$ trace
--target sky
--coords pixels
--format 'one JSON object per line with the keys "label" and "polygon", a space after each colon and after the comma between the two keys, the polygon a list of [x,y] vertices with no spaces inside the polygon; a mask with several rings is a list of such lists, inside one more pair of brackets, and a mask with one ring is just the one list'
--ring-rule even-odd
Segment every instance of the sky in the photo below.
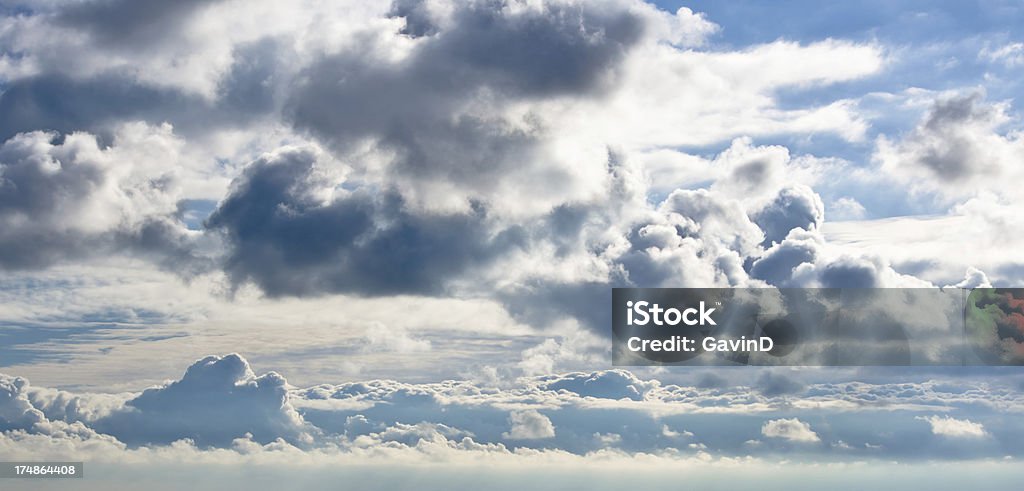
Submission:
{"label": "sky", "polygon": [[1021,477],[1024,375],[1016,367],[758,368],[612,367],[609,307],[613,287],[979,288],[1024,286],[1019,185],[1024,177],[1021,99],[1024,64],[1024,7],[1015,2],[654,2],[635,0],[335,0],[0,0],[0,460],[85,460],[84,489],[107,489],[120,483],[177,488],[182,468],[197,468],[194,486],[319,489],[338,480],[389,490],[415,483],[442,489],[478,483],[481,461],[507,474],[506,489],[678,485],[680,472],[705,487],[803,489],[825,481],[897,489],[915,484],[1001,490]]}

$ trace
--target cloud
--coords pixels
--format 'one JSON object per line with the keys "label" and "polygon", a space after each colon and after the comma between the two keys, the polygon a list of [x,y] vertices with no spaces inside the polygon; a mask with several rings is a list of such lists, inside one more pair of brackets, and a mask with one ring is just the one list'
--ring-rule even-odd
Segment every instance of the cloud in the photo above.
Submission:
{"label": "cloud", "polygon": [[811,428],[810,425],[795,418],[789,419],[779,419],[766,421],[761,429],[761,434],[766,437],[771,438],[778,438],[799,443],[813,443],[821,441],[819,437]]}
{"label": "cloud", "polygon": [[366,333],[364,337],[365,343],[364,349],[369,352],[380,351],[387,351],[401,353],[418,353],[430,351],[432,347],[431,341],[424,339],[419,339],[412,336],[403,328],[390,328],[378,323],[367,328]]}
{"label": "cloud", "polygon": [[525,411],[514,411],[509,414],[509,420],[510,428],[508,432],[503,434],[504,437],[515,440],[538,439],[552,438],[555,437],[555,428],[549,418],[535,410],[527,410]]}
{"label": "cloud", "polygon": [[979,189],[1002,194],[1010,191],[999,183],[1019,177],[1019,167],[1015,162],[1024,144],[1018,132],[1001,133],[999,129],[1010,120],[1005,103],[989,103],[982,92],[967,92],[940,96],[935,99],[929,111],[912,132],[895,142],[885,137],[879,137],[874,158],[884,171],[896,177],[917,193],[935,193],[946,199],[970,197]]}
{"label": "cloud", "polygon": [[827,264],[821,272],[820,276],[822,284],[825,288],[876,288],[881,286],[879,278],[880,263],[868,259],[850,256],[844,256]]}
{"label": "cloud", "polygon": [[[321,5],[193,1],[147,9],[114,0],[49,6],[11,19],[7,40],[20,53],[0,104],[11,142],[40,127],[105,135],[129,121],[172,122],[194,165],[188,176],[140,181],[175,184],[141,194],[160,201],[164,211],[115,233],[118,241],[133,243],[110,252],[141,251],[162,264],[190,264],[189,273],[208,271],[210,249],[234,293],[251,284],[270,297],[417,295],[497,298],[520,320],[550,326],[569,317],[600,333],[606,316],[590,307],[610,286],[745,285],[752,282],[745,269],[763,241],[779,242],[792,227],[816,227],[820,222],[820,198],[786,182],[787,173],[801,166],[784,146],[755,146],[750,135],[787,133],[809,127],[857,139],[863,127],[843,101],[798,111],[776,108],[771,95],[780,88],[820,86],[870,75],[884,63],[879,47],[837,41],[803,44],[780,41],[733,52],[698,51],[718,27],[687,8],[668,13],[638,1],[610,0],[598,4],[570,2],[401,2],[325,10]],[[717,173],[710,190],[670,189],[665,200],[650,200],[639,163],[644,153],[694,142],[712,143],[729,139],[734,142],[710,163]],[[24,267],[39,268],[76,255],[74,250],[41,247],[25,252]],[[203,221],[194,205],[198,199],[218,203],[200,231],[184,229],[181,217]],[[53,234],[53,242],[84,244],[84,251],[100,250],[104,239]],[[229,190],[209,185],[209,176],[233,180]],[[180,160],[147,169],[184,167]],[[791,58],[801,57],[800,70],[792,70]],[[717,123],[743,114],[735,125]]]}
{"label": "cloud", "polygon": [[763,245],[767,247],[783,241],[792,230],[797,228],[810,231],[819,229],[824,221],[824,206],[819,196],[807,186],[798,185],[782,189],[776,197],[767,205],[754,213],[751,217],[754,223],[758,225],[765,234]]}
{"label": "cloud", "polygon": [[93,0],[72,5],[57,14],[56,23],[86,32],[95,40],[102,45],[110,47],[155,43],[179,30],[188,18],[199,13],[203,7],[221,0],[187,0],[176,2],[164,2],[157,0],[132,1],[128,0]]}
{"label": "cloud", "polygon": [[[1018,260],[1004,252],[1017,246],[1018,236],[1014,231],[1021,225],[1017,214],[1004,198],[989,195],[971,199],[952,208],[947,216],[912,216],[853,222],[827,222],[823,227],[824,237],[829,245],[849,253],[867,256],[874,255],[884,257],[899,271],[938,285],[956,284],[964,279],[965,271],[972,269],[983,271],[994,285],[1011,285],[1019,280],[1021,272],[1014,267]],[[977,241],[978,236],[996,237],[990,241]],[[959,231],[952,234],[948,230]]]}
{"label": "cloud", "polygon": [[692,432],[684,430],[682,431],[676,431],[672,429],[667,425],[662,425],[662,435],[669,438],[678,438],[683,437],[690,438],[694,436]]}
{"label": "cloud", "polygon": [[188,439],[202,447],[227,445],[233,440],[247,435],[256,442],[266,443],[281,439],[297,444],[308,443],[311,431],[289,402],[287,383],[283,377],[273,372],[258,376],[253,373],[247,361],[236,354],[222,356],[210,356],[199,360],[189,367],[181,379],[161,386],[151,388],[125,401],[122,408],[91,422],[92,426],[131,445],[158,443],[168,444],[181,439]]}
{"label": "cloud", "polygon": [[1009,68],[1012,68],[1024,64],[1024,43],[1015,42],[1010,43],[994,48],[986,47],[979,53],[979,57],[994,63],[999,63]]}
{"label": "cloud", "polygon": [[962,420],[947,416],[932,415],[925,417],[916,417],[915,419],[926,421],[931,425],[931,430],[934,435],[952,438],[962,438],[971,439],[982,438],[988,436],[982,424],[976,423],[966,419]]}
{"label": "cloud", "polygon": [[965,273],[965,276],[963,280],[955,285],[955,287],[968,289],[985,288],[991,288],[992,284],[986,274],[982,271],[974,267],[969,267]]}
{"label": "cloud", "polygon": [[[885,93],[859,98],[858,90],[887,90],[902,61],[879,41],[783,39],[749,45],[686,7],[672,13],[632,0],[320,2],[103,0],[6,6],[0,26],[0,267],[5,268],[0,316],[20,343],[5,349],[7,368],[50,383],[114,392],[162,378],[178,354],[252,348],[251,358],[281,371],[301,368],[301,383],[386,377],[295,389],[274,372],[258,376],[239,355],[203,358],[180,378],[140,393],[88,394],[35,387],[11,376],[0,382],[0,453],[69,452],[160,461],[161,456],[257,463],[283,459],[405,458],[418,462],[449,459],[606,459],[620,465],[683,460],[779,458],[775,440],[793,441],[804,430],[827,442],[846,442],[807,459],[847,456],[892,459],[998,458],[1021,454],[1015,423],[1000,415],[1021,408],[1020,394],[971,380],[962,388],[873,374],[875,383],[837,383],[828,374],[764,372],[750,385],[734,373],[679,374],[664,370],[591,370],[607,361],[607,300],[612,286],[755,286],[866,287],[1001,284],[1022,279],[1014,259],[1020,136],[1005,86],[993,80],[988,98],[973,90],[939,95],[913,89],[903,108]],[[915,414],[960,410],[1001,446],[959,456],[929,444],[924,425],[904,431]],[[885,206],[878,189],[909,188],[907,206],[948,217],[847,224],[837,239],[825,221],[906,212]],[[1020,55],[1018,43],[993,45],[981,58],[1011,66]],[[481,380],[436,382],[458,372],[429,362],[442,358]],[[892,121],[919,108],[917,98],[931,99],[920,123]],[[859,169],[867,137],[875,139],[874,168]],[[196,279],[187,285],[136,258]],[[879,116],[867,104],[872,96],[892,102]],[[221,297],[222,279],[234,295]]]}
{"label": "cloud", "polygon": [[472,434],[441,424],[423,422],[413,425],[398,423],[381,431],[358,437],[353,442],[357,445],[378,445],[390,442],[397,442],[412,447],[418,446],[424,443],[447,444],[451,441],[457,441],[472,437]]}
{"label": "cloud", "polygon": [[643,399],[646,392],[657,385],[655,383],[643,381],[631,373],[624,370],[610,370],[590,373],[576,373],[553,377],[544,377],[542,387],[553,391],[566,390],[587,397],[592,397],[612,399],[620,399],[625,398],[638,401]]}
{"label": "cloud", "polygon": [[[65,446],[75,446],[80,443],[87,442],[91,444],[111,445],[122,450],[123,446],[113,437],[97,433],[94,429],[79,421],[67,421],[59,419],[49,419],[39,408],[35,407],[31,398],[32,389],[26,379],[0,374],[0,447],[6,446],[6,440],[23,438],[29,436],[53,441]],[[13,455],[19,445],[14,445],[15,448],[6,450],[4,455]],[[91,450],[87,445],[83,450]]]}
{"label": "cloud", "polygon": [[196,234],[189,232],[177,218],[180,179],[186,171],[175,169],[181,145],[169,126],[127,125],[118,130],[111,145],[103,147],[95,136],[84,133],[62,135],[39,131],[19,134],[0,145],[0,237],[0,267],[7,269],[30,269],[48,266],[57,262],[107,253],[125,252],[151,256],[158,262],[173,262],[182,273],[198,267],[199,259],[194,254]]}
{"label": "cloud", "polygon": [[752,277],[764,280],[770,284],[783,287],[789,285],[799,266],[805,265],[812,266],[817,260],[824,241],[818,234],[808,233],[801,230],[794,230],[779,243],[773,245],[765,251],[763,255],[752,262],[750,273]]}
{"label": "cloud", "polygon": [[[352,155],[353,164],[376,175],[386,173],[389,184],[399,190],[411,206],[438,209],[466,209],[475,201],[485,200],[500,210],[541,211],[564,202],[592,198],[603,174],[604,145],[597,142],[573,142],[574,149],[568,155],[558,150],[564,135],[549,120],[544,102],[565,97],[594,97],[615,87],[623,61],[644,38],[649,20],[631,2],[611,1],[598,5],[555,1],[500,8],[491,2],[421,3],[415,12],[445,11],[445,18],[428,20],[436,34],[417,38],[400,57],[379,56],[390,49],[391,39],[317,60],[304,68],[297,84],[290,90],[284,109],[287,120],[302,132],[308,132],[341,155]],[[328,100],[345,111],[328,110],[322,101]],[[591,165],[573,165],[580,159],[589,160]],[[531,200],[518,199],[527,192]],[[424,19],[414,15],[414,24]]]}
{"label": "cloud", "polygon": [[848,220],[857,220],[865,218],[866,208],[854,198],[844,196],[837,199],[828,206],[829,214],[830,219],[839,221]]}
{"label": "cloud", "polygon": [[[815,372],[793,372],[790,383],[804,385],[800,391],[771,395],[755,387],[736,386],[707,389],[650,380],[622,370],[519,378],[499,385],[463,380],[419,384],[377,380],[294,388],[275,373],[256,376],[241,356],[210,356],[193,364],[182,378],[138,393],[110,394],[75,393],[31,386],[23,379],[3,376],[0,404],[0,446],[45,444],[45,448],[79,449],[78,458],[122,454],[129,451],[175,452],[183,446],[209,457],[220,451],[257,453],[274,448],[305,459],[323,453],[348,456],[377,455],[381,458],[454,458],[467,452],[514,454],[551,451],[579,457],[601,452],[689,455],[702,452],[709,458],[782,458],[789,449],[770,442],[812,443],[820,440],[845,442],[849,448],[830,446],[805,459],[830,459],[837,452],[866,459],[937,460],[1000,457],[1024,453],[1024,447],[1014,439],[1015,424],[1000,415],[1022,406],[1021,394],[1013,386],[993,387],[991,377],[970,381],[932,381],[912,383],[812,382],[799,378]],[[974,448],[965,454],[960,447],[930,445],[927,431],[896,431],[914,418],[954,427],[980,428],[995,444]],[[934,416],[939,411],[973,411],[970,421]],[[614,393],[636,384],[647,386],[642,399]],[[580,393],[551,385],[562,379],[579,387]],[[810,417],[828,432],[820,434],[809,426]],[[756,447],[743,443],[756,438],[765,442]]]}
{"label": "cloud", "polygon": [[0,431],[5,431],[17,429],[31,429],[34,425],[47,421],[42,412],[35,408],[28,399],[27,394],[29,383],[24,378],[5,375],[0,374]]}
{"label": "cloud", "polygon": [[800,393],[805,389],[805,385],[797,380],[772,370],[762,372],[755,384],[756,389],[767,396],[775,396]]}
{"label": "cloud", "polygon": [[66,134],[81,132],[100,134],[109,133],[112,128],[127,121],[132,122],[143,121],[156,125],[169,121],[177,123],[181,121],[177,107],[188,105],[188,97],[163,89],[135,85],[132,81],[119,76],[109,75],[86,80],[76,80],[60,74],[42,74],[10,82],[0,97],[0,112],[9,117],[0,123],[0,138],[7,140],[21,133],[36,131],[54,131]]}
{"label": "cloud", "polygon": [[729,381],[724,377],[712,371],[706,372],[699,375],[694,383],[694,386],[703,389],[715,389],[729,387]]}
{"label": "cloud", "polygon": [[492,227],[483,208],[464,213],[414,213],[407,209],[400,195],[387,192],[376,194],[362,187],[352,190],[338,189],[331,177],[331,162],[314,147],[286,148],[264,156],[251,163],[207,221],[209,230],[225,233],[230,248],[223,267],[235,286],[252,281],[270,296],[319,294],[330,292],[351,292],[366,294],[414,293],[440,295],[446,291],[448,282],[472,266],[486,264],[500,254],[516,249],[523,239],[518,228],[502,230]]}

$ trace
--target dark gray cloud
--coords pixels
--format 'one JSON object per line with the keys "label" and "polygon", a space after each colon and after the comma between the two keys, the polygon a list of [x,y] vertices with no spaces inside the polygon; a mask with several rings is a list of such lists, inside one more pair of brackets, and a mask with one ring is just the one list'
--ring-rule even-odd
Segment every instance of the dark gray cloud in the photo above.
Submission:
{"label": "dark gray cloud", "polygon": [[870,261],[853,257],[845,256],[826,264],[820,273],[820,280],[822,288],[848,288],[852,289],[865,288],[878,288],[881,284],[879,266]]}
{"label": "dark gray cloud", "polygon": [[[587,3],[551,3],[537,8],[505,9],[500,1],[454,3],[454,12],[435,35],[421,39],[404,60],[382,64],[372,45],[358,53],[346,52],[320,60],[301,73],[299,85],[290,89],[284,112],[294,125],[342,151],[369,138],[382,149],[394,154],[391,170],[392,181],[419,190],[431,183],[441,183],[480,198],[508,185],[509,179],[532,176],[532,192],[563,190],[570,184],[573,169],[561,168],[537,150],[547,133],[542,119],[535,113],[519,120],[501,115],[512,103],[537,101],[556,96],[584,97],[609,86],[630,48],[639,42],[645,28],[643,19],[619,4],[606,8]],[[418,33],[428,27],[421,27],[424,5],[401,1],[393,6],[394,15],[404,15]]]}
{"label": "dark gray cloud", "polygon": [[39,228],[27,230],[8,230],[0,236],[0,269],[15,270],[28,270],[44,268],[78,259],[88,259],[113,254],[128,254],[149,259],[162,268],[180,273],[185,276],[192,276],[209,270],[211,262],[197,253],[194,238],[186,236],[177,223],[157,219],[148,220],[137,227],[94,234],[71,230],[58,231]]}
{"label": "dark gray cloud", "polygon": [[108,129],[112,122],[135,119],[156,122],[176,120],[174,107],[190,106],[188,98],[175,92],[144,87],[127,78],[112,76],[102,76],[82,81],[59,75],[42,75],[10,83],[0,95],[0,139],[6,140],[19,133],[38,130],[66,133],[77,131],[97,132]]}
{"label": "dark gray cloud", "polygon": [[182,25],[203,7],[217,3],[224,0],[88,0],[72,4],[56,13],[56,23],[78,29],[88,33],[98,42],[108,48],[132,50],[177,36]]}
{"label": "dark gray cloud", "polygon": [[334,292],[365,294],[413,293],[439,295],[446,291],[447,282],[473,266],[480,266],[523,244],[525,237],[518,227],[492,231],[483,207],[467,213],[444,214],[410,213],[398,195],[387,191],[377,192],[360,188],[325,203],[314,196],[325,184],[315,182],[314,170],[317,158],[311,150],[295,148],[265,156],[249,165],[232,190],[207,221],[208,229],[224,233],[231,247],[224,267],[235,285],[252,281],[270,295],[304,295]]}
{"label": "dark gray cloud", "polygon": [[108,73],[80,79],[61,74],[42,74],[9,82],[0,95],[0,141],[4,141],[20,133],[34,131],[55,131],[63,134],[82,131],[108,137],[116,126],[127,121],[143,121],[156,125],[167,122],[173,124],[177,133],[186,136],[203,136],[213,127],[222,128],[243,127],[277,110],[272,85],[278,46],[270,40],[237,46],[233,63],[218,85],[218,97],[212,101],[177,89],[148,85],[125,73]]}
{"label": "dark gray cloud", "polygon": [[1018,153],[1019,140],[1011,135],[1001,136],[998,129],[1007,119],[1005,108],[1000,104],[986,102],[984,94],[979,92],[970,92],[937,98],[919,125],[895,144],[885,142],[880,153],[882,161],[896,173],[902,176],[915,188],[928,183],[920,174],[911,170],[915,167],[925,170],[935,186],[954,195],[964,193],[961,187],[976,177],[998,179],[998,175],[1015,172],[1012,154]]}
{"label": "dark gray cloud", "polygon": [[731,385],[726,378],[714,372],[704,372],[697,376],[697,377],[693,384],[696,387],[702,389],[716,389],[725,388]]}
{"label": "dark gray cloud", "polygon": [[[611,322],[612,287],[629,285],[624,279],[617,275],[607,281],[558,282],[550,281],[542,281],[530,282],[511,290],[499,292],[497,296],[508,312],[520,321],[533,325],[543,326],[550,325],[553,321],[569,317],[577,320],[584,326],[603,335],[608,335]],[[608,308],[593,308],[596,304]]]}
{"label": "dark gray cloud", "polygon": [[936,139],[931,146],[925,148],[919,160],[941,178],[953,181],[958,180],[973,173],[978,166],[986,166],[991,164],[978,161],[975,149],[975,142],[962,132],[965,125],[980,123],[986,124],[997,114],[991,107],[982,104],[982,96],[977,93],[962,96],[937,100],[922,126],[922,131]]}
{"label": "dark gray cloud", "polygon": [[763,395],[771,397],[796,394],[801,392],[806,388],[805,384],[776,370],[766,370],[761,373],[754,385],[754,388]]}
{"label": "dark gray cloud", "polygon": [[437,33],[438,28],[437,22],[430,11],[428,2],[424,0],[393,0],[389,14],[394,17],[400,17],[404,19],[406,23],[400,33],[415,37],[420,37]]}

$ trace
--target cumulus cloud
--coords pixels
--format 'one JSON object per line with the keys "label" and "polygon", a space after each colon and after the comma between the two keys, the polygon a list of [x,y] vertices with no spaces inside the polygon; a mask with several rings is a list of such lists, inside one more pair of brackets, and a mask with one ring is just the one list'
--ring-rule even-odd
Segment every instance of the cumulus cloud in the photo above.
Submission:
{"label": "cumulus cloud", "polygon": [[92,421],[90,425],[129,444],[168,443],[187,438],[199,446],[226,446],[234,439],[247,436],[254,441],[265,443],[280,439],[299,444],[309,441],[309,428],[288,401],[288,386],[284,378],[273,372],[258,376],[253,373],[247,361],[236,354],[224,356],[209,356],[190,366],[181,379],[161,386],[151,388],[125,401],[122,407]]}
{"label": "cumulus cloud", "polygon": [[779,419],[766,421],[761,429],[761,434],[766,437],[771,438],[778,438],[793,442],[802,443],[813,443],[821,441],[819,437],[811,428],[810,425],[795,418],[788,419]]}
{"label": "cumulus cloud", "polygon": [[783,241],[793,229],[801,229],[810,231],[819,229],[824,221],[824,206],[819,196],[807,186],[797,186],[783,188],[776,197],[767,205],[753,214],[752,219],[764,232],[765,238],[763,244],[767,247]]}
{"label": "cumulus cloud", "polygon": [[549,418],[535,410],[528,410],[524,411],[515,411],[509,414],[509,422],[510,428],[508,432],[503,434],[507,438],[515,440],[540,439],[555,437],[555,428]]}
{"label": "cumulus cloud", "polygon": [[35,408],[28,399],[27,394],[29,383],[24,378],[5,375],[0,375],[0,430],[5,431],[17,429],[28,429],[39,423],[44,422],[46,419],[42,412]]}
{"label": "cumulus cloud", "polygon": [[45,132],[24,133],[4,142],[0,149],[0,242],[0,266],[9,269],[36,268],[64,260],[104,253],[125,251],[151,255],[160,261],[176,261],[183,272],[194,257],[195,237],[176,217],[178,210],[177,196],[182,170],[174,169],[181,145],[168,126],[154,128],[141,125],[131,125],[122,128],[115,136],[112,146],[104,148],[95,136],[83,133],[64,135]]}
{"label": "cumulus cloud", "polygon": [[812,268],[818,257],[823,244],[822,238],[817,234],[800,231],[794,231],[783,240],[767,249],[763,255],[752,262],[750,273],[754,278],[762,279],[770,284],[778,286],[789,286],[797,272],[797,268],[806,265],[805,269]]}
{"label": "cumulus cloud", "polygon": [[931,415],[933,416],[919,417],[915,418],[927,422],[931,425],[931,432],[935,435],[952,438],[965,438],[969,439],[980,438],[988,436],[982,424],[976,423],[966,419],[957,419],[950,416],[945,416]]}
{"label": "cumulus cloud", "polygon": [[[82,449],[86,451],[94,449],[96,445],[108,445],[118,449],[124,449],[123,445],[113,437],[99,433],[82,422],[59,419],[49,419],[46,414],[34,405],[31,396],[32,389],[26,379],[0,374],[0,447],[8,446],[11,439],[15,441],[28,437],[33,437],[72,447],[84,442],[90,442]],[[18,444],[8,449],[5,455],[13,455],[24,450],[17,450]]]}
{"label": "cumulus cloud", "polygon": [[962,281],[953,286],[967,289],[986,288],[990,288],[993,286],[985,273],[979,269],[972,266],[968,268]]}

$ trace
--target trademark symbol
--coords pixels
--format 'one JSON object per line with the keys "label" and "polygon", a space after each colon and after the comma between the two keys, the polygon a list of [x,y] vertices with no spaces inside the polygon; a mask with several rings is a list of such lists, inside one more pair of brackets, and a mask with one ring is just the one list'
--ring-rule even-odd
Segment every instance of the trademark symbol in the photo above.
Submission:
{"label": "trademark symbol", "polygon": [[722,304],[722,302],[720,301],[716,301],[715,304],[717,306],[721,306]]}

